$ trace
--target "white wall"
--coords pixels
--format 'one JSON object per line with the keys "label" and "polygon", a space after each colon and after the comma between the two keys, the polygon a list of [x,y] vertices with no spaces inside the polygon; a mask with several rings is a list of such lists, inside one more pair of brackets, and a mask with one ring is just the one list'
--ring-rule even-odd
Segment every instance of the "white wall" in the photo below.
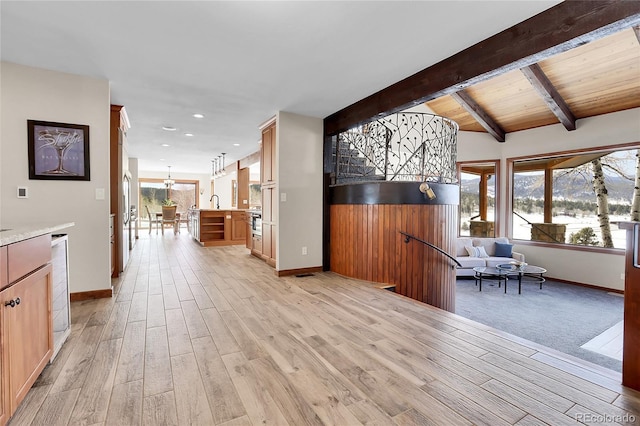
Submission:
{"label": "white wall", "polygon": [[[553,153],[605,146],[640,142],[640,108],[630,110],[578,120],[576,131],[568,131],[560,124],[518,132],[509,133],[505,143],[499,143],[489,135],[470,132],[460,132],[458,139],[458,161],[469,161],[501,159],[501,182],[499,183],[501,199],[498,215],[506,219],[510,213],[507,208],[507,200],[511,197],[507,192],[507,158]],[[547,276],[564,280],[622,290],[625,284],[620,275],[624,272],[624,253],[622,249],[616,254],[598,253],[569,249],[544,247],[532,245],[518,245],[516,240],[515,250],[524,253],[528,263],[543,266],[548,270]],[[506,220],[501,220],[499,235],[508,235]]]}
{"label": "white wall", "polygon": [[[237,175],[236,171],[229,171],[226,175],[214,180],[214,192],[219,198],[220,209],[236,209],[238,206],[232,207],[232,180],[237,180]],[[208,203],[208,200],[205,208],[212,208],[212,209],[216,207],[216,201],[215,199],[210,203]]]}
{"label": "white wall", "polygon": [[[73,293],[111,288],[110,273],[109,214],[109,139],[110,106],[109,81],[40,69],[2,62],[1,66],[0,155],[1,198],[0,213],[3,228],[21,224],[75,222],[76,226],[65,231],[69,234],[70,289]],[[90,125],[90,181],[72,181],[28,180],[27,140],[27,119]],[[16,189],[19,185],[29,187],[29,199],[16,198]],[[105,200],[96,200],[95,192],[99,188],[105,190]]]}
{"label": "white wall", "polygon": [[[322,205],[323,183],[323,120],[280,111],[277,115],[276,148],[277,176],[276,176],[278,199],[277,209],[276,270],[286,270],[322,266],[322,228],[323,210]],[[302,247],[307,247],[307,255],[302,255]],[[287,197],[284,202],[282,197]]]}

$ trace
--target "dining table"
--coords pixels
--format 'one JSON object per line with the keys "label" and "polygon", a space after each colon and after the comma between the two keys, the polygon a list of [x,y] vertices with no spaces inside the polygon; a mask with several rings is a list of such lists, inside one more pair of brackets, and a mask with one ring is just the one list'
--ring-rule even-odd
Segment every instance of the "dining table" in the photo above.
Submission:
{"label": "dining table", "polygon": [[[155,220],[156,226],[156,233],[158,233],[158,226],[162,226],[163,225],[162,220],[163,215],[162,212],[155,212],[156,222]],[[174,228],[174,232],[178,232],[179,234],[179,229],[181,221],[182,216],[181,212],[176,212],[176,220]]]}

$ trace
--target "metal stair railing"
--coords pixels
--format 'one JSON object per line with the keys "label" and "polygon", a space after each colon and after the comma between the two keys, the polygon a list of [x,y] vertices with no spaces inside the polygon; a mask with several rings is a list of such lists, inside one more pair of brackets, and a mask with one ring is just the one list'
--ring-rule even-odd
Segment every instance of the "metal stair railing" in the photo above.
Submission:
{"label": "metal stair railing", "polygon": [[[405,237],[404,240],[405,243],[409,243],[411,239],[413,239],[437,251],[445,256],[454,262],[457,266],[461,268],[462,266],[457,260],[457,259],[442,249],[432,244],[412,235],[402,231],[398,231]],[[454,270],[456,265],[451,265]]]}
{"label": "metal stair railing", "polygon": [[552,240],[558,243],[562,244],[566,243],[564,241],[560,241],[540,227],[533,223],[532,223],[524,217],[516,212],[517,211],[513,211],[513,215],[514,214],[523,220],[529,225],[546,235]]}

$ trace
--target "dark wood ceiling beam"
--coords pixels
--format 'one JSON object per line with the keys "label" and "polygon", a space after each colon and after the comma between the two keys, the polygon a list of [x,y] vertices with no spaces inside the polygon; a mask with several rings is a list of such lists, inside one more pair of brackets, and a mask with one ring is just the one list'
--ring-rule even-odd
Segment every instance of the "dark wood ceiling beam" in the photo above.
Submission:
{"label": "dark wood ceiling beam", "polygon": [[463,90],[456,92],[450,94],[468,113],[472,115],[477,122],[499,142],[505,142],[505,132],[486,112],[479,104],[472,99],[470,95]]}
{"label": "dark wood ceiling beam", "polygon": [[369,121],[374,118],[387,115],[463,89],[471,85],[515,69],[531,65],[551,56],[636,25],[640,25],[640,1],[566,1],[480,42],[446,59],[371,95],[325,118],[325,134],[332,135]]}
{"label": "dark wood ceiling beam", "polygon": [[553,113],[569,132],[576,129],[576,120],[568,105],[548,78],[538,64],[533,64],[521,69],[522,72]]}

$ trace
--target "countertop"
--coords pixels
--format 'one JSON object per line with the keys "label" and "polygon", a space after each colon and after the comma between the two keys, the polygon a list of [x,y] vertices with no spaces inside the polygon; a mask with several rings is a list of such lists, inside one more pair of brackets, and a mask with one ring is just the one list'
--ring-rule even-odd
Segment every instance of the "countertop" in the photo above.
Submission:
{"label": "countertop", "polygon": [[193,208],[188,210],[195,211],[214,211],[229,212],[233,212],[237,211],[239,212],[256,213],[261,214],[261,210],[253,209],[241,209],[231,208],[227,209],[221,208],[222,209],[201,208],[196,208],[198,209]]}
{"label": "countertop", "polygon": [[0,232],[0,246],[3,246],[21,241],[38,236],[51,233],[55,233],[59,231],[76,225],[73,221],[67,223],[61,223],[57,224],[47,223],[38,223],[27,225],[8,226],[1,231]]}

